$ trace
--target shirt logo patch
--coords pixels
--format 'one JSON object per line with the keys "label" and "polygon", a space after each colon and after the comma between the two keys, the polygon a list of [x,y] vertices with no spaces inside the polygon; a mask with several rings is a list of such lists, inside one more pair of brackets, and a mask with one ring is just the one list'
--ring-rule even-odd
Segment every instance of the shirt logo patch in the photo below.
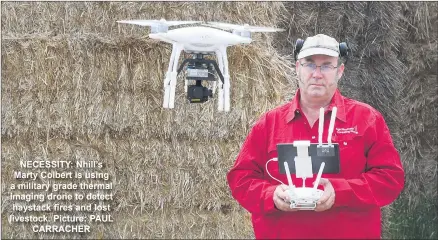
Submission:
{"label": "shirt logo patch", "polygon": [[336,133],[339,134],[346,134],[351,133],[358,134],[357,128],[357,124],[356,126],[349,128],[336,128]]}

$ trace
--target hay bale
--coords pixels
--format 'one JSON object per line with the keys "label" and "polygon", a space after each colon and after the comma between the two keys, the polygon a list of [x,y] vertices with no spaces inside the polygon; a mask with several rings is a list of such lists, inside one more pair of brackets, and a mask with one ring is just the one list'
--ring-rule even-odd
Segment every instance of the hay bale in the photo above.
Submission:
{"label": "hay bale", "polygon": [[[294,40],[323,32],[348,43],[353,51],[340,87],[345,95],[370,103],[381,111],[387,121],[406,170],[406,187],[399,199],[383,211],[384,238],[436,238],[437,215],[432,209],[436,208],[436,131],[430,131],[436,127],[437,55],[437,3],[349,2],[266,3],[262,2],[62,2],[4,2],[2,6],[2,132],[2,219],[7,216],[10,206],[8,184],[12,181],[11,174],[20,159],[94,159],[104,162],[114,184],[114,224],[95,225],[95,231],[88,236],[64,235],[33,235],[26,227],[4,224],[2,237],[21,238],[37,237],[52,238],[204,238],[229,238],[252,237],[249,215],[231,198],[224,177],[252,123],[265,111],[290,99],[296,87],[292,56]],[[210,101],[202,105],[187,104],[182,89],[183,75],[179,78],[175,110],[162,109],[162,83],[171,52],[170,46],[147,38],[148,30],[144,27],[116,24],[117,19],[158,19],[162,17],[171,20],[190,20],[219,21],[283,27],[288,31],[278,34],[255,34],[253,44],[229,48],[231,83],[231,112],[225,114],[216,112],[216,101]]]}
{"label": "hay bale", "polygon": [[[274,49],[263,46],[266,51],[259,51],[262,47],[262,42],[229,50],[232,91],[232,111],[228,114],[218,113],[216,98],[203,105],[188,104],[185,98],[183,79],[179,78],[176,100],[176,111],[162,109],[162,92],[163,70],[170,53],[168,47],[150,40],[146,42],[129,38],[121,38],[116,41],[104,40],[94,35],[82,35],[81,38],[50,38],[46,40],[30,40],[23,43],[22,40],[6,38],[4,46],[5,55],[15,52],[35,52],[31,55],[27,54],[20,59],[5,57],[5,65],[10,66],[16,65],[21,60],[24,71],[4,68],[5,75],[12,78],[4,83],[5,108],[9,111],[4,112],[5,123],[1,131],[7,136],[33,134],[61,136],[67,138],[77,135],[93,135],[100,136],[106,133],[136,135],[132,137],[164,137],[185,135],[189,138],[208,137],[219,138],[230,137],[240,132],[229,131],[239,125],[247,125],[263,112],[282,101],[289,91],[289,77],[293,70],[284,63],[279,55],[271,54]],[[267,99],[263,105],[259,104],[259,99]],[[215,119],[222,124],[215,124]]]}
{"label": "hay bale", "polygon": [[[100,172],[107,172],[111,177],[111,181],[114,186],[113,193],[115,200],[110,202],[114,215],[115,223],[111,225],[103,224],[109,238],[115,237],[123,232],[113,232],[108,229],[121,227],[128,214],[135,219],[146,221],[150,224],[155,226],[147,232],[138,232],[137,237],[145,236],[152,237],[177,237],[192,238],[186,234],[185,227],[193,227],[193,221],[221,232],[213,234],[210,230],[198,236],[230,235],[228,237],[250,234],[250,230],[244,233],[240,227],[227,230],[225,223],[234,221],[250,226],[250,221],[241,222],[245,216],[244,211],[237,205],[228,192],[225,176],[230,163],[235,158],[229,153],[237,151],[239,145],[234,142],[229,143],[223,142],[216,144],[212,142],[198,143],[182,139],[169,141],[157,139],[140,140],[126,139],[114,139],[107,137],[103,139],[86,139],[66,140],[61,138],[53,139],[48,142],[43,139],[28,139],[24,141],[16,138],[5,141],[2,145],[5,159],[26,160],[51,160],[96,161],[103,162],[105,166]],[[12,171],[18,167],[16,162],[6,161],[2,170],[3,179],[7,183],[13,182]],[[12,191],[6,186],[3,190],[4,197],[3,206],[7,209],[12,208],[12,202],[9,198],[10,192],[21,193],[16,190]],[[33,235],[29,229],[19,229],[20,235],[16,235],[23,237]],[[19,233],[6,227],[7,231],[11,231],[12,237]],[[190,221],[184,224],[186,215],[190,215]],[[167,227],[159,226],[167,221],[171,221]],[[89,191],[79,190],[74,193],[88,193]],[[86,183],[93,183],[92,180],[80,180]],[[179,218],[171,218],[176,213],[180,214]],[[183,226],[179,229],[173,223]],[[75,172],[86,172],[81,169]],[[160,221],[151,222],[155,218]],[[54,214],[47,214],[48,218]],[[226,221],[222,218],[232,219]]]}
{"label": "hay bale", "polygon": [[44,238],[218,238],[252,237],[253,233],[248,215],[230,195],[225,178],[252,123],[264,112],[285,101],[294,91],[292,80],[293,71],[286,58],[278,54],[272,45],[273,37],[269,34],[255,34],[253,44],[228,49],[231,80],[231,112],[218,113],[216,99],[201,105],[188,104],[183,93],[183,74],[178,80],[175,110],[162,109],[162,86],[171,51],[170,45],[147,38],[148,28],[115,23],[119,19],[149,19],[221,21],[269,26],[276,26],[284,10],[282,3],[204,2],[177,3],[65,2],[2,3],[2,22],[4,27],[2,37],[2,155],[4,183],[2,190],[5,217],[11,210],[8,185],[13,181],[11,173],[17,166],[19,160],[96,160],[104,163],[105,169],[112,177],[114,199],[112,212],[115,222],[111,224],[93,225],[93,234],[77,235],[66,234],[48,235],[36,235],[23,226],[16,227],[7,223],[3,227],[5,236],[15,238],[39,237]]}
{"label": "hay bale", "polygon": [[400,58],[407,67],[406,76],[403,80],[403,87],[398,96],[398,106],[403,117],[400,124],[399,141],[400,151],[402,155],[406,172],[406,183],[405,190],[394,206],[394,217],[391,234],[395,238],[437,238],[438,219],[436,211],[429,211],[437,208],[437,159],[438,151],[436,147],[438,135],[436,130],[438,109],[437,108],[437,93],[438,89],[437,76],[438,63],[437,45],[438,31],[436,27],[438,23],[437,2],[429,3],[402,3],[404,17],[401,24],[405,30],[404,35],[405,43],[400,50]]}

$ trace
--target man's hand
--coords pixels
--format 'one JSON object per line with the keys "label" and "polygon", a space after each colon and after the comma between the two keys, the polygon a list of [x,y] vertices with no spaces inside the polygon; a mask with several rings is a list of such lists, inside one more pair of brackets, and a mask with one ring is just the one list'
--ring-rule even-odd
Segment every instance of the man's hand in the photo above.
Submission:
{"label": "man's hand", "polygon": [[276,207],[278,209],[282,211],[299,211],[296,209],[291,209],[290,206],[290,198],[287,192],[285,191],[289,189],[289,187],[287,186],[282,184],[282,185],[277,186],[274,192],[273,196],[273,200]]}
{"label": "man's hand", "polygon": [[324,192],[320,199],[318,201],[316,206],[315,211],[319,212],[328,210],[329,209],[332,207],[335,201],[335,193],[334,189],[332,185],[328,179],[321,178],[320,181],[320,186],[321,184],[324,188]]}

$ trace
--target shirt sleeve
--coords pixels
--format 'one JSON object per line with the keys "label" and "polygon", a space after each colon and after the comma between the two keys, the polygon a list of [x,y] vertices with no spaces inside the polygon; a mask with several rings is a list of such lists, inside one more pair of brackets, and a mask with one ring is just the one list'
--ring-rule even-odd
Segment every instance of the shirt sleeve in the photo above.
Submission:
{"label": "shirt sleeve", "polygon": [[367,160],[367,168],[358,179],[347,179],[335,178],[329,179],[335,191],[335,200],[334,207],[369,207],[376,206],[381,207],[390,204],[398,197],[404,186],[404,173],[399,154],[394,145],[388,128],[381,114],[376,114],[375,126],[371,127],[369,135],[375,140],[368,151]]}
{"label": "shirt sleeve", "polygon": [[264,165],[268,156],[266,152],[267,141],[266,135],[265,122],[263,118],[254,125],[243,144],[235,162],[234,165],[228,173],[227,176],[228,183],[233,197],[247,210],[252,213],[266,213],[264,214],[280,211],[275,208],[273,200],[273,194],[277,185],[272,184],[264,178]]}

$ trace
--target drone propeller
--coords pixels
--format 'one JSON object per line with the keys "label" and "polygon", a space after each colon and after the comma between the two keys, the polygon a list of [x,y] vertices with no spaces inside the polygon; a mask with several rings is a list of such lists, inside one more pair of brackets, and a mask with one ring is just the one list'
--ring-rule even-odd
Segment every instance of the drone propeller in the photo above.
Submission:
{"label": "drone propeller", "polygon": [[116,21],[119,23],[123,23],[139,25],[144,26],[153,26],[160,25],[173,26],[185,24],[192,24],[201,22],[199,21],[167,21],[164,19],[160,19],[162,20],[126,20]]}
{"label": "drone propeller", "polygon": [[255,26],[251,26],[247,24],[242,25],[238,25],[220,22],[207,22],[207,24],[206,25],[215,27],[220,28],[224,30],[235,30],[239,31],[258,32],[275,32],[284,31],[284,29],[279,28],[263,27]]}

